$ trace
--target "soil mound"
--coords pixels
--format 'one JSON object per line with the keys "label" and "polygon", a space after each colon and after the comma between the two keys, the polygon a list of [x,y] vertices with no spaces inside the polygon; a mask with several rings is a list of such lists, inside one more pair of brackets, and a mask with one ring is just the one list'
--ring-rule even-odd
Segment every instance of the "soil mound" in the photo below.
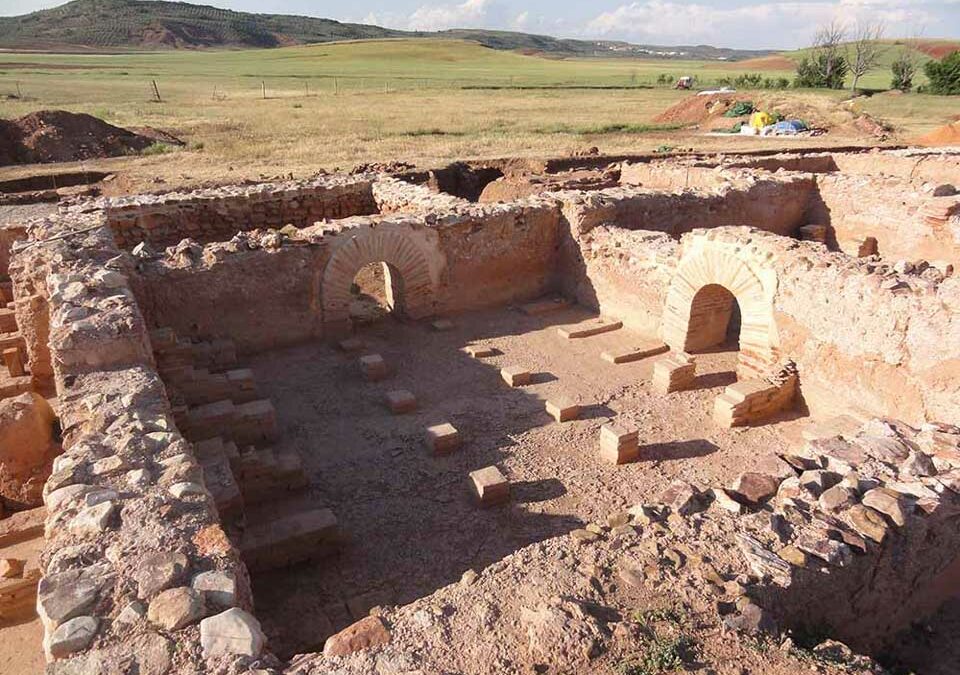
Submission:
{"label": "soil mound", "polygon": [[654,121],[658,123],[679,124],[699,124],[716,117],[721,116],[737,102],[751,100],[745,97],[734,94],[714,94],[702,96],[693,95],[684,99],[672,106],[656,117]]}
{"label": "soil mound", "polygon": [[941,59],[951,54],[955,51],[960,50],[960,42],[940,41],[928,41],[917,43],[916,47],[920,51],[937,60]]}
{"label": "soil mound", "polygon": [[15,120],[0,120],[0,165],[78,161],[90,159],[125,155],[139,152],[157,142],[182,145],[182,141],[164,132],[153,130],[148,133],[139,133],[112,125],[90,115],[53,110],[35,112]]}
{"label": "soil mound", "polygon": [[917,142],[922,145],[929,146],[960,146],[960,122],[955,122],[941,127],[926,135],[920,138]]}

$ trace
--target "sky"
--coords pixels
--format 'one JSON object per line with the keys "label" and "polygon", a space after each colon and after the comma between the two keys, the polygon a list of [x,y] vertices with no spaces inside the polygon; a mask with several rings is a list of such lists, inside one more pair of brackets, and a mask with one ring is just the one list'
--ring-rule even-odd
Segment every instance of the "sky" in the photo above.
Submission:
{"label": "sky", "polygon": [[[643,0],[630,2],[612,0],[350,0],[210,0],[203,3],[248,12],[299,14],[413,30],[438,30],[450,28],[478,28],[516,30],[571,38],[619,40],[658,45],[695,44],[758,49],[791,49],[806,45],[817,26],[835,19],[851,26],[858,22],[882,22],[889,37],[960,38],[960,0],[797,0],[775,1],[753,0]],[[0,0],[0,15],[16,15],[63,4],[62,0]]]}

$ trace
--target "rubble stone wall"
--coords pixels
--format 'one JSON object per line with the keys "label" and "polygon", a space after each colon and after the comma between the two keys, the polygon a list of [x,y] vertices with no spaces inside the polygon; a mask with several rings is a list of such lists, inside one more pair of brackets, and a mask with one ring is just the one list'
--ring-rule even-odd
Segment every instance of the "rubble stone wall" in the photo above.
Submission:
{"label": "rubble stone wall", "polygon": [[271,183],[166,194],[104,199],[91,203],[83,208],[103,210],[121,248],[131,249],[143,241],[156,248],[173,245],[186,237],[203,243],[228,239],[237,232],[269,227],[278,229],[288,224],[301,228],[323,219],[336,219],[376,213],[378,209],[369,178],[333,176],[305,182]]}
{"label": "rubble stone wall", "polygon": [[[145,324],[128,282],[133,270],[124,262],[109,227],[90,225],[90,216],[73,216],[33,223],[29,230],[32,247],[14,255],[14,270],[30,269],[34,279],[42,277],[50,328],[48,342],[59,404],[64,453],[56,459],[43,493],[47,509],[46,546],[41,558],[42,577],[36,602],[45,631],[44,646],[51,674],[83,672],[207,672],[239,658],[248,666],[254,658],[209,653],[198,621],[219,611],[191,586],[198,575],[211,572],[235,585],[234,602],[240,611],[249,610],[252,602],[246,570],[222,529],[191,448],[175,427],[163,384],[156,372]],[[77,230],[87,231],[60,239],[56,236]]]}

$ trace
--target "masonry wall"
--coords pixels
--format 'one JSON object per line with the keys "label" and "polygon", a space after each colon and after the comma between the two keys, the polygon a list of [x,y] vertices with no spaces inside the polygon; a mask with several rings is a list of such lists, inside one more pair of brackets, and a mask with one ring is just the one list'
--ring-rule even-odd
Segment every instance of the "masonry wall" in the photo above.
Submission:
{"label": "masonry wall", "polygon": [[[879,255],[886,260],[943,260],[960,265],[960,223],[951,220],[951,214],[960,215],[960,198],[951,196],[935,197],[932,192],[915,188],[902,178],[851,176],[838,174],[816,176],[817,187],[810,203],[808,222],[829,225],[832,229],[834,239],[840,250],[855,256],[860,241],[866,237],[876,237]],[[960,181],[960,168],[955,180]]]}
{"label": "masonry wall", "polygon": [[[331,327],[324,308],[335,291],[340,298],[366,257],[354,260],[353,252],[360,248],[398,268],[408,294],[414,275],[418,281],[417,316],[452,313],[534,298],[555,287],[559,210],[551,203],[530,202],[525,205],[474,206],[440,219],[434,216],[392,216],[360,217],[302,229],[294,239],[282,235],[278,243],[265,248],[252,232],[243,250],[228,241],[210,244],[188,257],[169,255],[142,265],[141,274],[131,282],[150,327],[172,327],[179,335],[207,339],[230,337],[241,352],[255,352],[325,336]],[[346,257],[337,254],[341,247],[349,249]],[[332,275],[329,265],[338,265]]]}
{"label": "masonry wall", "polygon": [[373,196],[371,180],[359,178],[335,176],[308,182],[295,182],[221,188],[188,192],[106,199],[90,203],[85,209],[103,209],[120,248],[131,249],[142,241],[157,249],[172,245],[187,237],[202,243],[230,239],[236,232],[264,228],[278,229],[288,224],[301,228],[325,219],[336,219],[376,213],[378,208]]}
{"label": "masonry wall", "polygon": [[[729,174],[719,187],[675,192],[654,191],[640,188],[619,188],[590,193],[559,193],[567,218],[578,231],[586,231],[599,224],[613,224],[626,229],[639,229],[663,232],[677,238],[693,229],[737,225],[748,225],[766,231],[792,237],[799,227],[807,223],[806,216],[807,206],[814,187],[813,177],[797,176],[780,179],[765,178],[758,180],[750,176]],[[704,173],[712,184],[716,177],[713,170]]]}

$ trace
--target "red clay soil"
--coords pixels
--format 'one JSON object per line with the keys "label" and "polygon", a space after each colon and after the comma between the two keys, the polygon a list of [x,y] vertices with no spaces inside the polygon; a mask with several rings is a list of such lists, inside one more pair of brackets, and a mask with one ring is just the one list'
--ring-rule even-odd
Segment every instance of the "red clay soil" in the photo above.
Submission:
{"label": "red clay soil", "polygon": [[918,144],[926,146],[960,146],[960,122],[955,122],[939,128],[917,140]]}
{"label": "red clay soil", "polygon": [[658,123],[681,124],[699,124],[707,120],[721,115],[738,101],[750,99],[734,94],[719,94],[704,96],[699,96],[694,94],[672,106],[656,117],[654,121]]}
{"label": "red clay soil", "polygon": [[0,120],[0,165],[78,161],[88,159],[117,156],[137,153],[158,141],[173,144],[183,144],[179,140],[168,134],[154,130],[139,133],[112,125],[90,115],[53,110],[35,112],[15,120]]}
{"label": "red clay soil", "polygon": [[960,42],[932,41],[923,41],[916,44],[917,49],[927,55],[935,59],[941,59],[956,51],[960,50]]}

